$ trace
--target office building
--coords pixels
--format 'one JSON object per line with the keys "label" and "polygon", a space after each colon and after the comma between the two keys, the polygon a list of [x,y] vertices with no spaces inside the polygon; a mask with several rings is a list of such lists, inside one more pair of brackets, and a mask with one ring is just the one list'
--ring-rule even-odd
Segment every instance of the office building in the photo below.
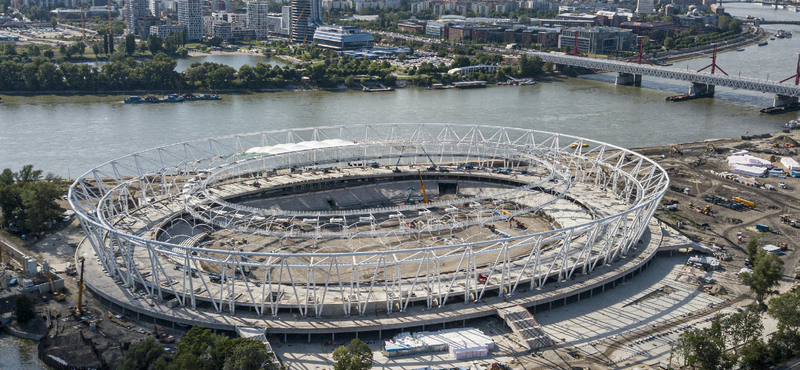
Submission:
{"label": "office building", "polygon": [[269,21],[268,17],[269,11],[269,2],[266,0],[255,0],[247,2],[247,27],[255,32],[256,37],[260,39],[267,38],[269,31]]}
{"label": "office building", "polygon": [[141,17],[147,17],[151,15],[148,6],[148,0],[126,0],[124,11],[127,33],[134,34],[141,37],[142,36],[137,34],[137,28],[138,22]]}
{"label": "office building", "polygon": [[324,25],[317,28],[314,34],[313,41],[323,47],[336,50],[352,50],[372,47],[374,42],[372,34],[363,32],[360,28],[351,26]]}
{"label": "office building", "polygon": [[636,9],[636,13],[639,14],[652,14],[654,9],[654,0],[638,0],[638,4]]}
{"label": "office building", "polygon": [[313,39],[316,28],[324,24],[321,17],[321,0],[292,0],[291,5],[291,27],[292,41],[298,43],[304,43]]}
{"label": "office building", "polygon": [[574,28],[562,30],[559,39],[558,48],[569,47],[571,50],[575,43],[577,34],[577,47],[580,52],[590,54],[601,54],[606,55],[618,51],[624,51],[633,50],[637,44],[637,39],[635,34],[629,29],[623,29],[615,27],[596,27],[592,28]]}
{"label": "office building", "polygon": [[149,32],[151,34],[159,36],[163,39],[171,34],[180,32],[185,30],[185,26],[176,24],[170,24],[166,25],[159,25],[151,26]]}
{"label": "office building", "polygon": [[186,37],[187,41],[196,41],[202,39],[203,29],[202,6],[201,0],[177,0],[178,16],[178,23],[186,27]]}

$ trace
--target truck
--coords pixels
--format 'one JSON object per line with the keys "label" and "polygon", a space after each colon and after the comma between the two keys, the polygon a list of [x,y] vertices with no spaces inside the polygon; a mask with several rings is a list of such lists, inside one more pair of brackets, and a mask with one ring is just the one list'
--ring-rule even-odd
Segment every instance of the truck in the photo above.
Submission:
{"label": "truck", "polygon": [[767,225],[760,224],[756,224],[756,229],[757,231],[768,232],[770,231],[770,227]]}
{"label": "truck", "polygon": [[674,185],[670,185],[670,190],[677,192],[682,193],[685,195],[691,195],[691,189],[687,187],[682,187]]}
{"label": "truck", "polygon": [[751,208],[751,209],[756,207],[756,203],[739,197],[736,197],[732,198],[733,201],[742,203],[749,208]]}

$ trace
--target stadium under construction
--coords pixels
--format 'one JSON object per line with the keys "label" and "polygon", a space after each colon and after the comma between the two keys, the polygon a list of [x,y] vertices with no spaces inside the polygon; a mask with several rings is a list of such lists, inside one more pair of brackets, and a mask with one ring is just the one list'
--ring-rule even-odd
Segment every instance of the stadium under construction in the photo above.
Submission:
{"label": "stadium under construction", "polygon": [[232,332],[236,326],[266,328],[267,333],[314,334],[392,330],[455,322],[498,314],[508,321],[524,313],[556,308],[614,287],[644,270],[658,250],[661,231],[652,216],[668,186],[668,174],[653,161],[623,148],[574,136],[516,128],[441,124],[376,124],[268,131],[186,142],[143,151],[110,161],[81,175],[70,188],[69,200],[86,234],[75,255],[86,257],[86,285],[107,307],[164,325],[198,325]]}

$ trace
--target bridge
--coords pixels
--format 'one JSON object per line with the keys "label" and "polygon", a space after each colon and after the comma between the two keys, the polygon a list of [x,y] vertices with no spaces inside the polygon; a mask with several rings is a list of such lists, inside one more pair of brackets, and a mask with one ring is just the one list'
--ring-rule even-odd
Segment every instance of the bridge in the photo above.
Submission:
{"label": "bridge", "polygon": [[712,73],[701,72],[662,66],[643,64],[614,60],[574,56],[570,55],[539,52],[527,52],[528,56],[537,56],[544,62],[551,62],[556,65],[578,67],[619,73],[615,84],[624,85],[640,85],[642,76],[649,76],[691,82],[689,96],[713,96],[715,86],[721,86],[739,89],[775,94],[775,107],[797,104],[800,96],[800,88],[797,84],[800,73],[800,59],[798,63],[797,74],[783,81],[791,79],[795,80],[795,85],[746,77],[730,76],[726,74],[718,74],[714,73],[717,68],[715,62],[710,65]]}
{"label": "bridge", "polygon": [[776,25],[780,24],[787,25],[800,25],[800,21],[778,20],[770,20],[754,18],[755,19],[748,19],[744,17],[734,17],[742,22],[749,24],[754,24],[755,26],[766,25]]}

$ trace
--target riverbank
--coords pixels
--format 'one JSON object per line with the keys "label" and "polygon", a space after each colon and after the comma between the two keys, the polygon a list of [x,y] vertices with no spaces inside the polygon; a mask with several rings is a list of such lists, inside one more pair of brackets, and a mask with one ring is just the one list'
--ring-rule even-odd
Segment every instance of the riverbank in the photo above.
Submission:
{"label": "riverbank", "polygon": [[[724,42],[717,44],[717,52],[722,53],[737,50],[746,47],[754,45],[769,38],[769,33],[762,28],[756,27],[756,31],[752,34],[745,36],[743,40],[730,42]],[[700,58],[707,57],[709,53],[713,51],[713,45],[705,45],[707,46],[698,47],[691,50],[682,50],[676,53],[658,57],[653,59],[661,64],[668,63],[672,63]]]}

